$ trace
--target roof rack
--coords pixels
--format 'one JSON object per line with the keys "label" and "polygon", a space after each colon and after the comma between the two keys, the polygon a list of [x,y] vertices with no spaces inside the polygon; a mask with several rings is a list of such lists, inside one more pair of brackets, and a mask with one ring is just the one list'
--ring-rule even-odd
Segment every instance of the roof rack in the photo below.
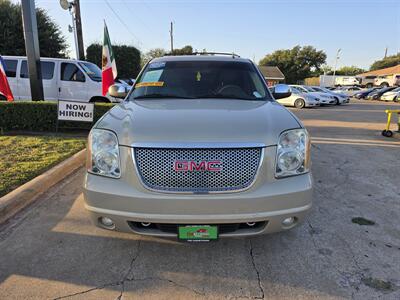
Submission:
{"label": "roof rack", "polygon": [[240,58],[240,56],[239,55],[234,53],[235,52],[230,53],[224,52],[194,52],[191,54],[196,55],[223,55],[232,56],[232,58]]}

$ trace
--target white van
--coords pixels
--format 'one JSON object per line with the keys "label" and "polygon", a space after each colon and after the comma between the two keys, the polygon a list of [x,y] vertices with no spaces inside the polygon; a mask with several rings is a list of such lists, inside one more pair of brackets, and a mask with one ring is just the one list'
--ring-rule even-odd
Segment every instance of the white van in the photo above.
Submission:
{"label": "white van", "polygon": [[[56,101],[59,100],[68,100],[86,102],[118,102],[120,101],[108,95],[102,97],[101,74],[101,69],[96,65],[86,61],[52,58],[41,58],[41,66],[44,96],[44,100]],[[15,100],[31,100],[31,94],[29,77],[26,57],[10,56],[3,56],[6,74]]]}

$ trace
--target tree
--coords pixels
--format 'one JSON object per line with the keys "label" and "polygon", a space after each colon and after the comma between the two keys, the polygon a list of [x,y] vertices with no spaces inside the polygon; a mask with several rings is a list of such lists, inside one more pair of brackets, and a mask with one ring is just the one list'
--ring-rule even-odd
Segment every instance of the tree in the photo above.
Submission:
{"label": "tree", "polygon": [[336,71],[336,75],[339,75],[354,76],[365,72],[365,70],[361,68],[359,68],[355,66],[346,66],[342,67]]}
{"label": "tree", "polygon": [[284,74],[288,83],[296,83],[312,75],[312,72],[320,72],[320,67],[326,62],[326,54],[321,50],[320,52],[311,46],[295,46],[295,48],[279,50],[267,55],[262,59],[260,60],[259,65],[268,66],[277,66]]}
{"label": "tree", "polygon": [[187,45],[182,48],[178,49],[174,49],[170,55],[192,55],[193,53],[193,47],[189,45]]}
{"label": "tree", "polygon": [[[21,8],[21,4],[13,4],[7,0],[0,0],[0,55],[7,55],[24,56],[26,55],[23,30]],[[66,55],[67,47],[65,38],[62,34],[58,25],[50,18],[45,10],[40,8],[36,8],[37,18],[40,53],[41,57],[65,57]]]}
{"label": "tree", "polygon": [[152,49],[147,52],[142,57],[142,61],[141,65],[143,66],[149,61],[155,58],[164,56],[166,55],[166,51],[164,49],[160,48],[156,48]]}
{"label": "tree", "polygon": [[388,56],[380,60],[375,61],[371,66],[370,69],[370,71],[372,71],[389,67],[395,66],[400,64],[400,52],[396,54],[391,56]]}
{"label": "tree", "polygon": [[[139,50],[132,46],[122,45],[113,45],[112,47],[115,57],[117,68],[119,78],[136,78],[141,68],[141,54]],[[102,45],[96,43],[92,43],[86,50],[86,59],[91,62],[95,63],[97,65],[101,68],[102,52]]]}

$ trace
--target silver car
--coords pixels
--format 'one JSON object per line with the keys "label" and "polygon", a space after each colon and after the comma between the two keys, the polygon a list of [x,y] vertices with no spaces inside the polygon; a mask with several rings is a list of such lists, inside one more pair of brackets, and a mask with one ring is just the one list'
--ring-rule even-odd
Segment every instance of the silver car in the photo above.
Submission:
{"label": "silver car", "polygon": [[290,96],[289,97],[281,98],[276,101],[285,106],[295,107],[299,109],[301,109],[307,107],[315,107],[320,106],[320,103],[319,98],[313,95],[305,93],[303,93],[298,90],[292,87],[291,92],[292,92]]}
{"label": "silver car", "polygon": [[[132,89],[121,104],[115,106],[96,123],[89,135],[88,146],[87,171],[84,184],[84,198],[94,224],[106,229],[148,235],[178,238],[182,240],[213,240],[222,237],[255,235],[286,230],[294,227],[303,221],[311,207],[312,199],[312,179],[310,171],[310,137],[301,122],[288,110],[276,102],[274,98],[284,98],[290,95],[290,89],[284,85],[276,86],[274,95],[270,93],[262,76],[255,65],[249,60],[233,55],[208,55],[171,56],[154,59],[144,67]],[[114,96],[123,97],[120,89],[110,89]]]}

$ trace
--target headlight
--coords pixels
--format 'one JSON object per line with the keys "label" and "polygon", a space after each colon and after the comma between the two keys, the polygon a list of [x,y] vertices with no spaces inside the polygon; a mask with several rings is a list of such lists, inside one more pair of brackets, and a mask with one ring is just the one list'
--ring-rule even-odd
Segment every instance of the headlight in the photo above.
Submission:
{"label": "headlight", "polygon": [[276,165],[276,169],[275,174],[277,178],[303,174],[309,171],[310,159],[310,141],[308,133],[306,129],[295,129],[283,132],[280,136],[277,148]]}
{"label": "headlight", "polygon": [[87,168],[88,172],[95,174],[115,178],[120,178],[121,174],[120,165],[119,149],[117,136],[112,132],[107,130],[99,129],[92,129],[89,135],[88,143],[88,147]]}

